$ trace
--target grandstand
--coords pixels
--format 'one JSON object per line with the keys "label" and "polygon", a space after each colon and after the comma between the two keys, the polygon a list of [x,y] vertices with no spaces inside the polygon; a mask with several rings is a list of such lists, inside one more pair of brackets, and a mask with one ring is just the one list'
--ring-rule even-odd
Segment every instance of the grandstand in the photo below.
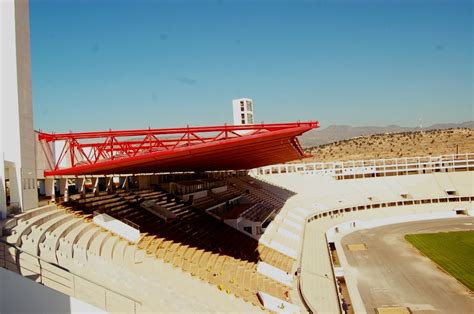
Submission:
{"label": "grandstand", "polygon": [[[312,311],[325,312],[344,312],[343,304],[350,301],[348,294],[342,292],[347,290],[342,268],[334,266],[334,260],[337,260],[337,252],[333,249],[337,243],[338,234],[385,224],[414,220],[431,219],[469,215],[473,214],[474,187],[472,183],[474,179],[472,168],[474,160],[472,154],[467,155],[438,157],[437,159],[461,160],[459,164],[441,163],[434,167],[430,173],[392,175],[391,171],[375,176],[347,179],[343,179],[336,174],[309,173],[303,169],[289,173],[270,173],[266,168],[257,170],[257,173],[268,173],[257,177],[270,183],[286,187],[298,193],[287,204],[259,241],[273,247],[278,247],[298,257],[298,264],[300,268],[299,283],[304,301]],[[357,308],[360,312],[368,310],[359,304]],[[422,160],[415,168],[422,169],[424,164]],[[284,165],[271,168],[287,167]]]}
{"label": "grandstand", "polygon": [[[294,260],[275,250],[259,244],[257,240],[225,224],[208,214],[202,208],[194,207],[192,203],[183,201],[173,194],[160,190],[118,190],[113,194],[104,192],[83,197],[72,197],[68,202],[44,207],[20,215],[6,222],[3,231],[7,243],[33,255],[64,267],[74,263],[86,265],[90,259],[98,258],[124,266],[130,266],[150,258],[160,260],[213,285],[227,293],[231,293],[257,306],[262,306],[262,302],[258,299],[258,293],[262,292],[279,299],[290,301],[287,286],[258,272],[257,268],[259,263],[264,263],[277,268],[286,273],[291,273]],[[134,246],[128,241],[95,225],[90,218],[99,214],[106,214],[140,230],[140,239]],[[140,207],[141,201],[152,201],[175,215],[176,219],[167,221]],[[259,199],[258,195],[251,194],[254,199]],[[282,202],[275,197],[273,203]]]}
{"label": "grandstand", "polygon": [[[283,311],[294,309],[320,311],[339,311],[345,296],[340,295],[331,282],[345,282],[333,272],[329,257],[338,253],[327,248],[333,246],[331,238],[325,232],[339,225],[337,233],[349,222],[361,227],[376,219],[426,214],[436,217],[472,213],[473,183],[472,168],[474,161],[470,155],[454,158],[464,161],[463,167],[441,164],[432,173],[347,179],[316,173],[295,172],[252,176],[232,173],[219,173],[219,180],[195,173],[194,179],[181,180],[182,176],[164,175],[160,183],[146,189],[126,188],[70,195],[69,200],[56,205],[48,205],[16,216],[3,222],[4,266],[24,274],[35,274],[35,264],[18,264],[10,258],[12,252],[28,254],[61,269],[77,272],[76,276],[89,277],[96,262],[119,267],[130,276],[148,272],[159,277],[152,265],[171,265],[167,271],[176,270],[220,290],[223,296],[234,296],[232,303],[241,300],[255,308]],[[139,231],[139,237],[135,243],[121,236],[121,230],[98,225],[95,218],[102,214]],[[41,275],[42,283],[74,296],[75,287],[63,280],[48,278],[53,272]],[[255,221],[265,227],[256,239],[253,234],[228,221]],[[141,304],[137,309],[148,308],[150,302],[131,293],[125,297],[128,303]],[[159,205],[159,214],[141,206],[145,201]],[[107,309],[112,305],[91,302]],[[253,173],[265,173],[265,169],[257,169]],[[186,291],[173,291],[185,295]]]}
{"label": "grandstand", "polygon": [[[72,308],[55,307],[58,298],[70,304],[80,300],[89,311],[138,313],[162,311],[167,312],[265,312],[288,313],[309,312],[332,313],[346,312],[348,303],[355,311],[367,311],[359,301],[357,291],[346,276],[339,258],[341,252],[338,241],[341,234],[364,228],[405,221],[473,215],[474,153],[450,155],[319,163],[287,163],[307,157],[296,137],[319,126],[318,122],[225,125],[160,129],[56,133],[34,132],[32,123],[31,82],[29,54],[28,6],[18,0],[5,6],[5,19],[0,20],[5,36],[0,37],[8,70],[4,74],[10,82],[19,82],[13,89],[5,89],[5,106],[12,115],[0,126],[4,135],[19,128],[5,143],[0,139],[0,282],[5,283],[4,269],[30,279],[33,296],[23,296],[23,290],[12,284],[6,288],[29,301],[54,290],[58,294],[41,299],[52,306],[45,312],[72,312]],[[236,114],[251,113],[243,122],[254,120],[252,99],[234,100]],[[37,304],[31,304],[30,312],[37,310]],[[9,283],[21,281],[16,275]]]}

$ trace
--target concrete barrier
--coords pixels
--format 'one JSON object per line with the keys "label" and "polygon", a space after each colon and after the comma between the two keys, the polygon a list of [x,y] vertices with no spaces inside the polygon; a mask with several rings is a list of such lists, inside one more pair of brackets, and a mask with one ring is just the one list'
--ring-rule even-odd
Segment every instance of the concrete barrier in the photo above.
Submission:
{"label": "concrete barrier", "polygon": [[283,284],[289,287],[292,287],[293,280],[293,276],[285,272],[278,268],[264,262],[261,261],[257,263],[257,272],[258,272]]}
{"label": "concrete barrier", "polygon": [[93,217],[93,221],[94,223],[127,240],[133,243],[137,243],[140,238],[140,234],[139,230],[132,227],[106,214],[99,214]]}

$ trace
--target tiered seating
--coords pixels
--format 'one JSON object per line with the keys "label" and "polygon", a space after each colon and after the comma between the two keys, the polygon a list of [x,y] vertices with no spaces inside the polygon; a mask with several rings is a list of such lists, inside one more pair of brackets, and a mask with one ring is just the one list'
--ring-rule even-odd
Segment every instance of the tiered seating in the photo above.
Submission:
{"label": "tiered seating", "polygon": [[272,193],[267,191],[257,184],[251,180],[245,177],[232,177],[228,179],[228,180],[243,192],[247,191],[250,193],[245,196],[255,202],[264,202],[271,206],[275,207],[277,210],[281,209],[285,201],[285,198],[280,196],[276,196]]}
{"label": "tiered seating", "polygon": [[[24,217],[25,222],[19,224],[11,231],[10,241],[21,246],[23,241],[30,251],[38,253],[48,260],[67,267],[73,264],[84,265],[90,260],[101,259],[109,260],[121,265],[131,265],[137,261],[137,249],[142,251],[148,256],[161,260],[216,286],[224,292],[233,294],[257,306],[261,306],[257,293],[261,291],[281,299],[289,301],[288,287],[257,272],[257,263],[262,260],[287,272],[292,272],[293,259],[267,247],[259,246],[257,241],[251,238],[198,209],[170,194],[163,191],[144,190],[142,191],[118,191],[113,194],[103,194],[70,201],[61,208],[35,212]],[[91,214],[95,211],[105,212],[116,218],[126,220],[139,226],[142,236],[140,242],[135,246],[90,222]],[[145,200],[152,200],[176,215],[177,219],[167,223],[138,205]],[[238,190],[234,188],[226,193],[218,193],[220,200],[235,196]]]}
{"label": "tiered seating", "polygon": [[293,265],[294,260],[283,254],[275,250],[264,245],[259,244],[258,248],[261,260],[267,263],[283,270],[288,273],[291,273]]}
{"label": "tiered seating", "polygon": [[262,189],[273,196],[282,200],[283,201],[295,195],[296,195],[296,193],[290,190],[283,187],[274,185],[269,183],[264,180],[257,180],[253,178],[249,177],[241,177],[240,179],[245,182],[249,183],[258,188]]}
{"label": "tiered seating", "polygon": [[[281,239],[284,235],[281,230],[290,231],[294,234],[302,235],[303,227],[305,236],[302,246],[295,246],[297,250],[296,255],[302,253],[298,248],[303,247],[301,270],[305,275],[300,277],[303,293],[308,296],[308,300],[318,300],[317,304],[310,304],[318,307],[318,311],[330,313],[339,311],[339,291],[335,289],[333,281],[318,274],[327,273],[332,280],[331,256],[329,256],[327,231],[336,232],[333,228],[340,224],[354,223],[355,228],[370,226],[372,220],[402,221],[411,217],[418,219],[423,216],[436,218],[453,215],[453,209],[460,207],[469,208],[472,195],[473,172],[441,172],[439,173],[368,178],[362,179],[337,180],[330,176],[293,174],[279,175],[269,175],[264,178],[277,185],[284,185],[298,192],[297,200],[290,206],[286,206],[275,219],[271,230],[267,229],[261,240],[271,245],[277,242],[288,247]],[[462,203],[443,204],[450,197]],[[453,196],[446,193],[449,189],[456,192]],[[445,201],[441,202],[442,197]]]}
{"label": "tiered seating", "polygon": [[[150,213],[143,212],[139,215],[133,212],[129,214],[127,219],[140,225],[140,229],[148,231],[137,246],[146,251],[148,256],[153,256],[177,267],[212,284],[216,284],[221,289],[229,293],[233,293],[257,305],[260,304],[256,296],[258,291],[263,291],[280,298],[286,298],[287,287],[269,278],[259,278],[263,276],[256,272],[256,264],[259,259],[259,252],[257,248],[257,241],[220,222],[202,211],[190,206],[179,206],[180,201],[169,196],[167,206],[179,217],[176,221],[167,224],[153,217],[146,216]],[[288,258],[291,262],[280,263],[286,270],[291,271],[292,259]],[[278,264],[278,260],[267,259],[269,263]],[[246,283],[250,280],[254,282],[253,286]]]}
{"label": "tiered seating", "polygon": [[[113,195],[103,195],[69,203],[73,208],[87,212],[99,209],[118,219],[123,219],[138,225],[143,236],[137,247],[144,250],[148,256],[157,258],[217,286],[228,293],[232,293],[256,305],[260,305],[257,296],[257,291],[262,291],[282,299],[287,299],[288,287],[262,275],[256,271],[256,264],[261,258],[257,241],[224,224],[201,210],[184,202],[173,195],[163,191],[143,190],[141,191],[119,191]],[[84,240],[77,244],[78,258],[86,258],[102,255],[112,259],[115,255],[119,263],[123,263],[124,245],[119,246],[107,232],[98,233],[93,229],[84,234]],[[139,207],[139,203],[145,200],[152,200],[176,215],[177,219],[168,224],[151,213]],[[268,263],[290,272],[294,260],[268,248],[264,252],[264,260]],[[227,191],[197,200],[201,208],[236,197],[239,189],[232,188]],[[95,234],[97,239],[90,240],[90,234]],[[82,253],[86,250],[91,251],[87,257]],[[115,253],[115,248],[120,248],[120,253]]]}
{"label": "tiered seating", "polygon": [[242,214],[242,218],[243,217],[249,220],[257,222],[263,222],[271,215],[275,212],[275,208],[267,205],[263,203],[257,203]]}
{"label": "tiered seating", "polygon": [[246,176],[240,176],[238,177],[230,177],[227,179],[230,184],[239,189],[245,194],[245,198],[251,203],[256,204],[243,212],[240,216],[248,220],[262,224],[262,230],[266,230],[266,228],[271,227],[270,223],[272,222],[274,216],[278,214],[282,209],[287,199],[295,195],[295,192],[272,185],[261,180],[254,179]]}
{"label": "tiered seating", "polygon": [[[173,195],[162,191],[149,191],[144,193],[140,192],[133,192],[140,197],[140,200],[146,200],[153,201],[169,211],[175,214],[179,220],[187,218],[191,218],[193,214],[190,210],[191,206],[186,204],[181,200],[177,198]],[[138,207],[135,207],[130,209],[122,210],[116,213],[116,217],[124,218],[140,227],[140,231],[144,232],[148,232],[157,228],[165,224],[164,222],[149,212]]]}
{"label": "tiered seating", "polygon": [[[257,296],[257,291],[263,291],[281,299],[286,299],[288,288],[283,285],[256,272],[256,264],[258,260],[258,252],[255,247],[256,241],[253,240],[233,229],[204,214],[199,220],[196,228],[188,227],[187,235],[173,232],[173,228],[168,228],[164,235],[159,234],[147,236],[139,243],[139,247],[144,249],[149,256],[153,256],[181,269],[210,283],[218,286],[220,290],[235,294],[256,305],[260,305]],[[276,259],[271,262],[287,268],[292,265],[282,263],[280,259]],[[271,251],[276,251],[266,248]]]}
{"label": "tiered seating", "polygon": [[[405,177],[387,177],[362,180],[328,181],[324,178],[309,178],[307,182],[315,181],[312,185],[302,183],[300,189],[306,193],[292,206],[286,206],[265,233],[266,238],[260,243],[189,204],[166,192],[150,190],[134,191],[121,191],[108,195],[91,196],[68,203],[64,208],[47,207],[16,216],[18,220],[4,231],[7,241],[66,268],[73,263],[81,266],[97,259],[109,260],[125,268],[133,266],[141,270],[138,266],[150,263],[156,269],[156,265],[173,266],[219,288],[223,292],[236,295],[256,305],[261,305],[256,292],[261,291],[281,299],[287,299],[290,288],[256,271],[257,262],[262,261],[290,273],[294,272],[293,259],[276,250],[283,247],[300,249],[292,235],[301,236],[309,214],[320,214],[322,204],[329,210],[360,204],[373,204],[379,200],[405,200],[399,192],[407,192],[410,197],[426,196],[428,186],[432,196],[446,196],[445,189],[451,188],[461,195],[470,195],[472,191],[472,176],[467,173],[444,174],[440,179],[437,175],[410,176],[410,181],[405,181]],[[280,197],[274,196],[278,191],[259,181],[246,178],[232,178],[231,182],[243,192],[249,190],[245,197],[258,205],[242,215],[261,221],[268,217],[268,212],[276,211],[283,205],[285,198],[291,196],[289,192]],[[90,214],[99,209],[120,219],[125,219],[138,225],[143,237],[137,245],[133,245],[115,235],[90,223]],[[176,219],[169,224],[138,206],[143,200],[152,200],[176,215]],[[378,211],[388,211],[388,208],[374,210],[374,208],[362,212],[382,216]],[[343,214],[351,218],[358,218],[359,211],[350,211]],[[330,259],[318,252],[317,256],[327,264]],[[326,243],[322,237],[320,248],[326,248]],[[394,188],[379,187],[382,183]],[[304,202],[304,208],[298,208],[300,202]],[[332,289],[334,284],[330,282],[326,285]],[[342,219],[343,215],[338,216],[333,220]],[[325,215],[327,221],[334,221]]]}
{"label": "tiered seating", "polygon": [[248,188],[254,193],[258,195],[262,198],[269,200],[278,201],[283,203],[290,197],[294,195],[294,193],[288,190],[277,187],[260,180],[255,179],[251,177],[245,176],[239,176],[241,177],[232,178],[233,182],[239,184]]}
{"label": "tiered seating", "polygon": [[205,210],[215,205],[216,205],[216,201],[213,197],[209,195],[209,196],[202,197],[194,200],[193,202],[193,206],[200,209]]}
{"label": "tiered seating", "polygon": [[242,194],[239,190],[233,187],[228,185],[226,191],[218,193],[211,193],[211,195],[215,200],[221,202],[221,203],[235,198]]}
{"label": "tiered seating", "polygon": [[121,208],[127,205],[127,201],[117,194],[101,194],[97,196],[91,196],[81,199],[71,201],[63,204],[66,206],[73,207],[72,209],[75,211],[80,212],[87,214],[92,214],[96,210],[107,211],[113,209]]}
{"label": "tiered seating", "polygon": [[215,193],[209,190],[209,195],[204,197],[199,198],[193,201],[193,207],[199,208],[205,210],[213,206],[217,205],[222,204],[239,196],[243,194],[237,189],[229,186],[228,186],[226,191],[218,193]]}

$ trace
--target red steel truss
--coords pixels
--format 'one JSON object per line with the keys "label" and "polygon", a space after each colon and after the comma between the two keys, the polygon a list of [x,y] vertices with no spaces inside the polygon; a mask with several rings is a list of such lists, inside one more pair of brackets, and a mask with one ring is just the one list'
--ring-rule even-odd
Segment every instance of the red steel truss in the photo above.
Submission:
{"label": "red steel truss", "polygon": [[[152,173],[161,172],[229,170],[248,169],[302,158],[306,156],[295,137],[320,126],[318,122],[298,122],[294,123],[237,125],[156,129],[67,133],[60,134],[39,132],[39,138],[51,170],[45,170],[45,176],[108,174]],[[54,148],[61,150],[54,152]]]}

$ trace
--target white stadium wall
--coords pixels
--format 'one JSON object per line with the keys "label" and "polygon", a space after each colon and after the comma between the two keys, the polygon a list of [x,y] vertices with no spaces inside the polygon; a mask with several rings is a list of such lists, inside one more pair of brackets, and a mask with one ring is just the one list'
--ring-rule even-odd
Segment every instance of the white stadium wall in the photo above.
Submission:
{"label": "white stadium wall", "polygon": [[[43,286],[33,281],[15,273],[2,268],[0,268],[0,313],[107,313],[105,311],[75,298],[71,297],[52,289]],[[26,303],[25,301],[26,296],[28,298]]]}

